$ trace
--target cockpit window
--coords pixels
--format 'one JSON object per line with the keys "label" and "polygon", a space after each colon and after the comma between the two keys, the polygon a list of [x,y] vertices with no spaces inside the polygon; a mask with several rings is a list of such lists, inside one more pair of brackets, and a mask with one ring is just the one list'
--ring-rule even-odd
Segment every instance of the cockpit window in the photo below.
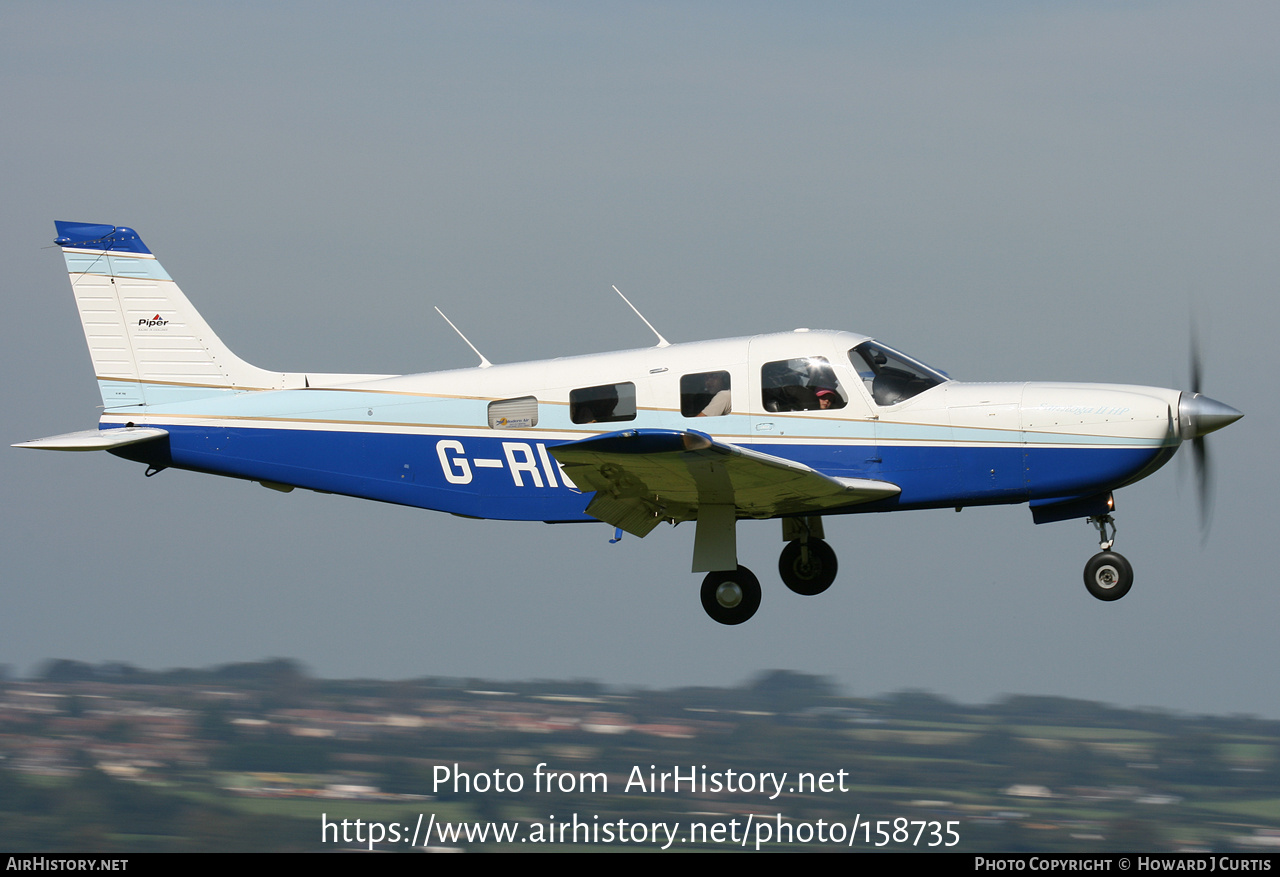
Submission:
{"label": "cockpit window", "polygon": [[944,374],[909,358],[877,342],[867,341],[848,351],[851,362],[859,374],[876,404],[880,406],[890,406],[906,400],[948,380]]}
{"label": "cockpit window", "polygon": [[847,403],[847,398],[837,379],[833,368],[825,357],[816,356],[765,363],[761,371],[762,401],[765,410],[772,412],[784,412],[843,408]]}

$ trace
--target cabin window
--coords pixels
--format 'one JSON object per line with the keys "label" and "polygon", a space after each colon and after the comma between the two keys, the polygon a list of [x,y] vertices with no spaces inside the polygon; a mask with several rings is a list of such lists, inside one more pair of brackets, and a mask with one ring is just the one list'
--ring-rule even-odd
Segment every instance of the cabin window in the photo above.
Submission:
{"label": "cabin window", "polygon": [[635,385],[629,382],[571,390],[569,395],[570,415],[573,423],[584,424],[635,420],[636,416],[636,400]]}
{"label": "cabin window", "polygon": [[730,376],[727,371],[713,371],[709,372],[683,375],[680,383],[681,401],[681,413],[686,417],[707,416],[722,416],[731,413]]}
{"label": "cabin window", "polygon": [[491,429],[502,429],[528,428],[538,425],[538,402],[535,396],[524,396],[505,400],[496,400],[488,404],[488,424]]}
{"label": "cabin window", "polygon": [[825,357],[817,356],[765,363],[761,370],[762,402],[766,411],[781,412],[833,409],[843,408],[847,403],[847,397],[840,385],[833,368]]}
{"label": "cabin window", "polygon": [[849,351],[849,358],[876,404],[880,406],[890,406],[911,398],[947,380],[945,375],[876,342],[864,342]]}

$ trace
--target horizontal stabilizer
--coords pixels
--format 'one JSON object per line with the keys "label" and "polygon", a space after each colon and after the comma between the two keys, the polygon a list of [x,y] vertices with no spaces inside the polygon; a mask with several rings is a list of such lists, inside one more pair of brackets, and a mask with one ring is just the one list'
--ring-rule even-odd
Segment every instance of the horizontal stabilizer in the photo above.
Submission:
{"label": "horizontal stabilizer", "polygon": [[901,488],[889,482],[828,476],[802,464],[717,440],[701,432],[658,429],[635,429],[600,435],[548,449],[579,489],[598,492],[587,513],[641,537],[660,520],[684,521],[697,519],[699,506],[733,506],[737,517],[760,518],[813,513],[869,502],[897,495]]}
{"label": "horizontal stabilizer", "polygon": [[17,447],[67,451],[85,451],[106,450],[158,439],[168,435],[168,431],[163,429],[142,427],[126,427],[106,430],[91,429],[48,437],[11,445]]}

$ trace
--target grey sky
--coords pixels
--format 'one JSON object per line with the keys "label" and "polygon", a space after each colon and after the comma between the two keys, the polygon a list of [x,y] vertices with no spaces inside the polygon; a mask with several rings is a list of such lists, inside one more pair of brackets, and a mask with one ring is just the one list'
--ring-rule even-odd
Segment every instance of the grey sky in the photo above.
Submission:
{"label": "grey sky", "polygon": [[98,4],[9,2],[0,7],[0,107],[5,203],[0,220],[10,277],[2,326],[7,443],[94,425],[99,400],[53,231],[54,218],[134,226],[226,342],[247,361],[274,369],[401,373],[473,365],[474,357],[431,309],[438,304],[495,363],[651,344],[652,337],[608,288],[616,283],[673,342],[813,326],[868,332],[963,379],[1104,381],[1185,387],[1190,312],[1199,314],[1209,393],[1247,413],[1210,443],[1219,477],[1213,536],[1201,546],[1190,473],[1182,460],[1118,495],[1119,548],[1136,566],[1135,590],[1114,606],[1092,600],[1080,580],[1097,538],[1079,521],[1035,527],[1025,507],[827,519],[842,575],[822,598],[796,598],[777,582],[778,523],[744,524],[743,557],[766,588],[760,614],[743,628],[722,628],[703,616],[689,564],[692,526],[609,545],[610,528],[486,522],[169,471],[144,480],[142,467],[106,456],[0,451],[6,498],[0,660],[25,673],[49,656],[170,668],[291,655],[325,676],[579,677],[656,686],[734,683],[771,666],[829,675],[857,695],[918,686],[964,701],[1034,692],[1196,711],[1280,715],[1276,672],[1275,403],[1280,171],[1280,8],[1268,3],[674,4]]}

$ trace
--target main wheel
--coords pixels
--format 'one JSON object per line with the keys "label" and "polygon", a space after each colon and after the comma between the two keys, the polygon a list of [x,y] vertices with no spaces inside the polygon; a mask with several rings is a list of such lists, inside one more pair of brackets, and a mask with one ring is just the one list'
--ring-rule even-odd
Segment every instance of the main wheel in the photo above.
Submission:
{"label": "main wheel", "polygon": [[1129,591],[1133,582],[1133,570],[1126,558],[1116,552],[1104,551],[1093,556],[1086,565],[1084,573],[1084,580],[1086,587],[1095,598],[1105,601],[1115,601],[1125,596]]}
{"label": "main wheel", "polygon": [[799,540],[789,542],[782,552],[779,561],[779,572],[783,582],[793,592],[808,596],[820,594],[830,587],[836,577],[838,566],[835,551],[823,540],[810,538],[804,546]]}
{"label": "main wheel", "polygon": [[704,609],[713,620],[726,625],[740,624],[750,619],[760,606],[761,591],[758,579],[749,569],[740,566],[734,571],[714,571],[705,576],[701,589],[701,599]]}

